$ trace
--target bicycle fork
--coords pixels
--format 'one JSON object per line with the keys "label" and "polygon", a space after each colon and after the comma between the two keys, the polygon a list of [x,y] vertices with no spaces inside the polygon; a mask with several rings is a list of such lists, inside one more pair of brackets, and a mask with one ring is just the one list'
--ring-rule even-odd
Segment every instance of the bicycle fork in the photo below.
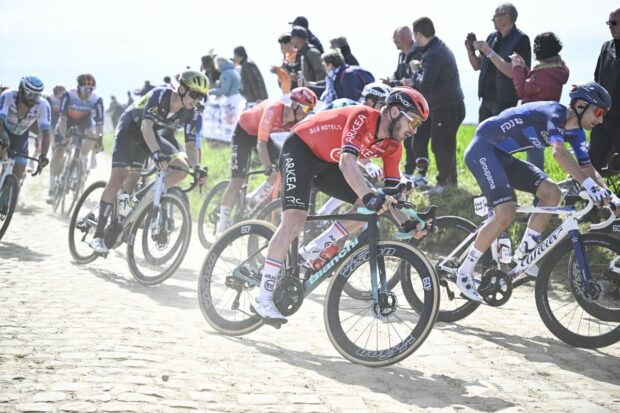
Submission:
{"label": "bicycle fork", "polygon": [[149,226],[152,240],[158,242],[160,233],[163,231],[163,226],[164,222],[161,205],[161,195],[165,192],[166,178],[166,173],[159,171],[153,188],[154,190],[154,196],[151,215],[151,221]]}

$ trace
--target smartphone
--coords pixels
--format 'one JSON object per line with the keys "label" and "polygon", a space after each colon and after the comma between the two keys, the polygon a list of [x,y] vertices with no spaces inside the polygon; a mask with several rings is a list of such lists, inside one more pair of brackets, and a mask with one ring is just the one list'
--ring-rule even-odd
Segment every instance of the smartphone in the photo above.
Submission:
{"label": "smartphone", "polygon": [[473,42],[477,40],[476,37],[475,33],[471,32],[467,34],[467,39],[466,37],[467,43],[467,45],[469,49],[472,53],[475,51],[473,44]]}

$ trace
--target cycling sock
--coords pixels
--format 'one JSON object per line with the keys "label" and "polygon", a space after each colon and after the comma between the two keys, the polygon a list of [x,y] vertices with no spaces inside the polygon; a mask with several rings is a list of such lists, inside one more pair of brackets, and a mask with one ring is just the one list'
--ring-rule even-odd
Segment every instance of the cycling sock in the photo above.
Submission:
{"label": "cycling sock", "polygon": [[271,259],[267,256],[265,263],[263,271],[263,275],[261,281],[260,291],[257,300],[258,302],[273,301],[273,291],[279,274],[285,265],[281,262]]}
{"label": "cycling sock", "polygon": [[99,238],[103,237],[103,235],[108,218],[111,213],[112,209],[112,204],[101,200],[99,208],[99,214],[97,223],[97,227],[93,238]]}
{"label": "cycling sock", "polygon": [[540,239],[541,235],[541,233],[534,230],[528,227],[525,232],[522,239],[522,243],[530,239]]}
{"label": "cycling sock", "polygon": [[232,208],[227,206],[221,205],[220,208],[220,215],[218,223],[216,229],[216,234],[220,234],[225,231],[228,225],[229,218]]}
{"label": "cycling sock", "polygon": [[308,262],[313,260],[329,245],[349,235],[349,234],[345,227],[338,221],[337,221],[317,237],[311,241],[305,246],[301,248],[300,253],[304,260]]}
{"label": "cycling sock", "polygon": [[322,207],[317,211],[317,215],[321,215],[330,214],[339,206],[343,204],[343,201],[340,200],[332,197],[332,198],[328,199]]}
{"label": "cycling sock", "polygon": [[483,252],[478,250],[472,246],[470,250],[465,259],[459,268],[457,272],[460,274],[469,274],[473,273],[476,265],[481,256],[482,256]]}

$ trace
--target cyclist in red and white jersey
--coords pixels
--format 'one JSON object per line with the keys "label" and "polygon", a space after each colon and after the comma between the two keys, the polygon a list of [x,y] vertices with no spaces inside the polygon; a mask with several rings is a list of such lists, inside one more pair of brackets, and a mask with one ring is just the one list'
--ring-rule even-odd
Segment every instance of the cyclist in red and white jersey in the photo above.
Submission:
{"label": "cyclist in red and white jersey", "polygon": [[[402,141],[415,133],[418,127],[428,116],[428,105],[423,96],[415,89],[402,87],[394,89],[386,99],[387,104],[379,111],[360,105],[325,111],[303,121],[295,126],[283,146],[279,164],[283,176],[281,196],[283,210],[281,223],[269,244],[259,294],[253,303],[254,309],[261,317],[286,322],[273,303],[273,291],[290,244],[303,228],[307,215],[310,192],[313,185],[326,194],[358,206],[363,206],[378,213],[382,213],[390,209],[385,196],[369,188],[357,164],[358,159],[380,157],[383,161],[386,186],[394,186],[400,182],[399,164],[402,153]],[[353,222],[342,223],[336,222],[314,242],[322,243],[322,239],[331,242],[342,238],[361,224]],[[411,221],[405,221],[404,214],[396,216],[402,222],[405,231],[411,231],[416,225]]]}
{"label": "cyclist in red and white jersey", "polygon": [[279,149],[270,138],[270,133],[289,131],[293,125],[304,119],[316,104],[317,98],[314,92],[306,87],[299,87],[292,90],[290,97],[292,102],[290,106],[279,100],[266,100],[241,114],[238,124],[232,138],[231,152],[231,179],[225,191],[220,208],[220,218],[216,230],[217,235],[221,234],[228,226],[228,219],[235,200],[235,196],[240,190],[247,172],[251,152],[255,147],[265,171],[269,189],[275,182],[277,176],[271,164],[276,164],[280,153]]}

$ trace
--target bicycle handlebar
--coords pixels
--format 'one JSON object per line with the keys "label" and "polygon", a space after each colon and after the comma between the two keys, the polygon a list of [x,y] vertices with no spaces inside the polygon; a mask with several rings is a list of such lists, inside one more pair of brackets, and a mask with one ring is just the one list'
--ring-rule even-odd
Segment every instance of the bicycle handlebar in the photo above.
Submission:
{"label": "bicycle handlebar", "polygon": [[[169,164],[168,167],[169,169],[176,170],[183,172],[193,177],[193,182],[186,188],[178,188],[183,192],[189,192],[196,188],[199,184],[199,179],[193,172],[181,167]],[[150,176],[159,171],[159,169],[154,165],[150,170],[141,172],[140,175],[142,177],[146,177]],[[206,178],[208,174],[208,169],[209,168],[205,167],[200,170],[204,172],[204,177]]]}

